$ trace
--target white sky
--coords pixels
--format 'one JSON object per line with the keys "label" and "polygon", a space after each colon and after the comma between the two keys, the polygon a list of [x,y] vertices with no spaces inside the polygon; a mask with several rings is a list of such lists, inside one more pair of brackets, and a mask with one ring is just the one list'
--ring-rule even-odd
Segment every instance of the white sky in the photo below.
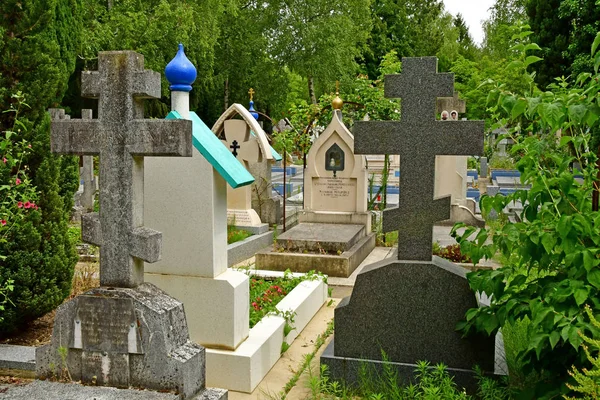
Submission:
{"label": "white sky", "polygon": [[489,9],[495,2],[495,0],[443,0],[446,10],[453,15],[460,13],[469,27],[469,31],[476,44],[481,44],[483,37],[482,21],[488,18],[489,13]]}

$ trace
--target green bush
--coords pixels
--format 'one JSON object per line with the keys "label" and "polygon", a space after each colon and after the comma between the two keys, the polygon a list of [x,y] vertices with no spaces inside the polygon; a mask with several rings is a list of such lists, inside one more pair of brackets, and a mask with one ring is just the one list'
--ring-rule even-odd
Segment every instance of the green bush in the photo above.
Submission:
{"label": "green bush", "polygon": [[[528,319],[527,334],[521,336],[526,343],[516,349],[516,359],[519,371],[519,399],[546,399],[555,398],[568,392],[567,383],[573,382],[567,371],[572,365],[578,369],[589,368],[590,362],[582,345],[582,334],[588,336],[599,335],[600,329],[586,321],[584,309],[586,305],[595,310],[600,310],[600,213],[593,203],[594,193],[597,189],[596,149],[590,149],[590,131],[597,127],[600,115],[597,100],[600,93],[599,74],[581,74],[572,85],[563,79],[548,92],[532,91],[523,95],[508,92],[500,85],[490,92],[490,111],[494,113],[500,126],[512,126],[509,133],[515,142],[511,151],[517,162],[522,181],[532,186],[530,190],[521,190],[506,196],[483,196],[480,203],[483,214],[493,209],[500,213],[513,200],[524,205],[519,222],[506,224],[493,230],[468,228],[461,234],[456,234],[461,225],[455,226],[453,231],[461,246],[461,250],[476,262],[483,258],[503,256],[506,262],[502,268],[491,271],[476,271],[467,276],[473,291],[486,293],[491,299],[491,305],[469,310],[464,321],[458,325],[465,333],[476,331],[494,334],[500,328],[517,325]],[[582,166],[582,171],[572,169],[575,162]],[[600,65],[600,54],[596,54],[596,65]]]}
{"label": "green bush", "polygon": [[6,335],[16,331],[25,324],[56,308],[70,293],[74,269],[78,258],[75,248],[68,235],[68,223],[74,195],[78,185],[77,171],[78,165],[75,158],[51,155],[49,146],[50,118],[46,116],[40,125],[33,130],[31,138],[34,159],[29,162],[31,179],[37,189],[39,200],[39,209],[30,211],[9,232],[4,243],[0,243],[0,253],[7,258],[0,260],[0,282],[14,280],[14,289],[10,296],[10,302],[6,304],[0,324],[0,335]]}

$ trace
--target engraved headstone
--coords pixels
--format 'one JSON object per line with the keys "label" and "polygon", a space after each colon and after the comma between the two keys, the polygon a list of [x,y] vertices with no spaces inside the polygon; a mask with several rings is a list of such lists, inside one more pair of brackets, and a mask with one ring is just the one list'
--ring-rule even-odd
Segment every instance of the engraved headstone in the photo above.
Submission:
{"label": "engraved headstone", "polygon": [[391,366],[397,370],[399,381],[415,380],[413,374],[417,361],[425,360],[433,364],[444,363],[459,386],[472,390],[476,383],[471,369],[477,364],[485,371],[494,371],[494,338],[472,337],[466,340],[454,329],[468,309],[477,306],[475,295],[470,289],[463,269],[445,260],[432,256],[432,232],[434,222],[449,218],[450,198],[434,199],[434,172],[436,155],[482,154],[484,121],[447,122],[436,120],[436,98],[453,95],[453,74],[437,74],[437,59],[433,57],[403,58],[403,74],[385,76],[385,97],[402,98],[401,122],[382,121],[356,122],[354,129],[356,154],[399,154],[401,170],[399,208],[384,211],[383,226],[385,232],[399,230],[398,260],[390,259],[366,266],[358,276],[351,296],[344,299],[335,310],[335,337],[321,357],[321,362],[328,365],[331,378],[356,384],[360,370],[365,363],[381,370],[382,352],[386,354]]}
{"label": "engraved headstone", "polygon": [[[160,74],[144,69],[144,56],[130,51],[100,52],[98,59],[99,71],[82,72],[82,95],[99,99],[97,121],[87,112],[81,120],[52,120],[51,149],[60,154],[100,155],[100,212],[82,216],[82,235],[84,240],[100,246],[100,286],[60,306],[56,314],[51,343],[36,350],[36,374],[43,378],[61,375],[65,369],[73,380],[89,384],[122,388],[135,387],[177,392],[182,399],[193,397],[205,389],[205,348],[190,342],[182,304],[153,285],[143,282],[143,260],[150,262],[159,260],[161,247],[161,233],[143,227],[143,156],[192,156],[191,122],[182,120],[143,120],[143,98],[160,97]],[[226,391],[212,391],[216,399],[226,398]]]}
{"label": "engraved headstone", "polygon": [[[341,109],[343,102],[338,96],[332,103],[334,110],[331,122],[313,143],[308,153],[306,167],[304,174],[304,208],[298,215],[299,224],[280,235],[274,241],[274,247],[255,253],[257,269],[278,270],[290,269],[297,272],[319,271],[330,276],[349,277],[375,247],[375,235],[371,231],[371,213],[367,209],[367,173],[365,157],[354,154],[354,137],[342,121]],[[305,243],[316,243],[327,255],[317,260],[314,254],[308,254],[298,250],[304,248]],[[341,230],[348,234],[340,235]],[[282,253],[279,249],[287,249]]]}
{"label": "engraved headstone", "polygon": [[481,157],[480,160],[480,174],[481,178],[487,178],[488,176],[488,161],[487,157]]}

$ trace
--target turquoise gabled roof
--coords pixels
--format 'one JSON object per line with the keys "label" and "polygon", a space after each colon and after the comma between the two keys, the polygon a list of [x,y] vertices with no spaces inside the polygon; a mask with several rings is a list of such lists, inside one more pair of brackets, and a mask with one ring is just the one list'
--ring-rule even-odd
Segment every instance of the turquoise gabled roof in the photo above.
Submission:
{"label": "turquoise gabled roof", "polygon": [[275,161],[280,161],[282,160],[282,156],[277,152],[275,150],[271,145],[271,152],[273,157]]}
{"label": "turquoise gabled roof", "polygon": [[[193,128],[192,139],[193,145],[218,172],[227,182],[232,188],[236,188],[248,185],[254,182],[254,178],[246,169],[221,142],[216,136],[204,123],[195,112],[190,112],[190,118]],[[166,119],[183,119],[177,111],[172,111],[167,115]]]}

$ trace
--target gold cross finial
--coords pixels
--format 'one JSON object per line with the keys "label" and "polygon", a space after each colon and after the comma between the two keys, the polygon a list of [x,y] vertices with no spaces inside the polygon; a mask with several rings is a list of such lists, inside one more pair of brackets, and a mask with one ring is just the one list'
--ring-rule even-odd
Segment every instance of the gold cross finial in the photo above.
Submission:
{"label": "gold cross finial", "polygon": [[250,88],[248,92],[248,93],[250,96],[250,101],[254,100],[253,99],[253,96],[255,92],[253,88]]}
{"label": "gold cross finial", "polygon": [[342,100],[339,96],[339,81],[336,81],[336,97],[333,99],[332,104],[332,108],[334,109],[341,110],[343,105],[343,101]]}

